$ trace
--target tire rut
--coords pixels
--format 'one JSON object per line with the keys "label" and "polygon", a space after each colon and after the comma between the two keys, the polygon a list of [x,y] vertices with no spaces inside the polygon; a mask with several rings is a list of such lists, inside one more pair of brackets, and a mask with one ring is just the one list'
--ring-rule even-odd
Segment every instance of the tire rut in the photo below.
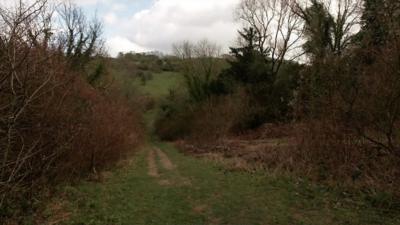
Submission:
{"label": "tire rut", "polygon": [[158,169],[156,163],[156,156],[154,150],[150,150],[148,154],[147,163],[148,161],[148,175],[152,177],[159,177],[159,174]]}
{"label": "tire rut", "polygon": [[163,151],[158,148],[155,148],[156,151],[158,156],[159,156],[160,160],[161,163],[163,167],[167,170],[172,170],[176,168],[176,167],[169,158]]}

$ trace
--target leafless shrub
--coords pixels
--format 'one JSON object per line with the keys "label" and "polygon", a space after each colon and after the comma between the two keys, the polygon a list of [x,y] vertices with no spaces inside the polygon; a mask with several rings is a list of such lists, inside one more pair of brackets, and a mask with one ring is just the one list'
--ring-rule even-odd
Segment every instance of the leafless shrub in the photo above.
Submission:
{"label": "leafless shrub", "polygon": [[13,213],[18,214],[18,204],[23,201],[29,204],[33,196],[40,192],[45,185],[59,181],[69,181],[90,172],[102,169],[117,161],[139,143],[141,130],[136,112],[130,109],[122,100],[113,102],[109,99],[119,99],[114,96],[100,92],[84,81],[76,70],[72,69],[70,62],[63,51],[53,42],[52,17],[53,13],[46,1],[37,1],[27,6],[21,2],[14,8],[0,8],[0,74],[0,210],[13,206]]}
{"label": "leafless shrub", "polygon": [[238,124],[243,114],[243,109],[246,108],[247,99],[244,93],[241,92],[231,96],[219,97],[211,98],[195,108],[193,115],[193,120],[191,124],[191,128],[190,135],[186,138],[188,142],[199,144],[204,143],[208,144],[213,143],[218,143],[233,132],[234,127]]}

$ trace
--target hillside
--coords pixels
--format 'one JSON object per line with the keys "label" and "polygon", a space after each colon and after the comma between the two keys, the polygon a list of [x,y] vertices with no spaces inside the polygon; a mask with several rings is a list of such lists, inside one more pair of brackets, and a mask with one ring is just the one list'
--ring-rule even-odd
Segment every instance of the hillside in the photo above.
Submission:
{"label": "hillside", "polygon": [[[61,188],[62,197],[53,199],[46,210],[48,224],[215,224],[357,224],[361,225],[374,224],[399,224],[400,218],[397,211],[382,210],[373,205],[375,200],[361,194],[350,194],[339,188],[332,188],[289,176],[280,175],[271,171],[251,168],[238,156],[226,158],[220,154],[204,154],[199,157],[182,153],[171,143],[162,142],[150,137],[148,142],[134,158],[126,159],[119,169],[102,173],[99,179],[93,182],[87,181],[75,186]],[[174,75],[157,74],[144,86],[138,85],[140,91],[157,99],[165,98],[168,91],[160,91],[158,87],[159,83],[175,85],[179,83]],[[260,141],[254,140],[252,144],[256,145]],[[155,119],[151,116],[149,120]]]}

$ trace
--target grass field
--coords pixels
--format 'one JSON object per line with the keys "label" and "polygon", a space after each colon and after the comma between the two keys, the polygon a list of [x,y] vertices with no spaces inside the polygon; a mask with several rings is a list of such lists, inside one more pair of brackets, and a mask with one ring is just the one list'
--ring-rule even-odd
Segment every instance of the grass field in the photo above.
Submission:
{"label": "grass field", "polygon": [[[227,170],[219,164],[182,155],[171,145],[160,143],[156,143],[145,148],[130,165],[113,173],[107,180],[102,183],[87,182],[75,187],[68,187],[65,191],[67,198],[66,208],[71,214],[65,224],[105,225],[158,224],[162,225],[211,224],[319,224],[323,225],[338,224],[357,224],[362,225],[375,224],[400,225],[400,215],[380,212],[357,198],[346,198],[343,194],[301,181],[288,178],[270,176],[263,173],[232,172]],[[159,154],[155,160],[158,176],[149,175],[149,152],[157,148],[166,153],[173,165],[173,169],[165,169]]]}
{"label": "grass field", "polygon": [[122,89],[121,92],[126,95],[132,98],[136,98],[139,96],[151,96],[157,101],[164,97],[168,95],[171,89],[180,88],[183,82],[183,75],[177,72],[168,72],[152,73],[152,79],[149,80],[148,79],[144,85],[141,80],[135,76],[123,73],[120,71],[112,70],[114,74],[114,79],[119,83],[118,86]]}
{"label": "grass field", "polygon": [[152,79],[147,81],[145,85],[144,86],[140,80],[141,79],[135,79],[133,82],[133,88],[135,88],[141,94],[148,95],[153,97],[157,99],[159,99],[168,95],[170,90],[173,89],[177,88],[181,88],[183,87],[182,82],[183,84],[183,77],[180,73],[172,72],[163,72],[161,73],[155,73],[152,75]]}

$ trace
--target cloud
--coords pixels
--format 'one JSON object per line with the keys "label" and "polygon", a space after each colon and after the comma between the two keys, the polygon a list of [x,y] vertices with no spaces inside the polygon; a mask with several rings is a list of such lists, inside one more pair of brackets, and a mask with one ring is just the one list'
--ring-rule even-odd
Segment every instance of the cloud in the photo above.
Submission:
{"label": "cloud", "polygon": [[77,4],[83,6],[87,6],[99,4],[103,4],[111,1],[109,0],[72,0]]}
{"label": "cloud", "polygon": [[109,38],[106,42],[106,46],[108,47],[109,53],[110,55],[114,57],[118,55],[119,52],[132,52],[130,51],[137,52],[146,52],[150,50],[146,48],[138,45],[132,42],[128,39],[124,37],[120,36],[116,36]]}
{"label": "cloud", "polygon": [[[110,0],[51,0],[47,2],[51,4],[56,4],[61,3],[67,1],[71,1],[76,4],[83,7],[88,6],[90,6],[102,4],[106,4],[110,2]],[[19,5],[19,1],[15,0],[1,0],[0,2],[0,6],[10,7],[14,7]],[[22,2],[26,7],[38,2],[35,0],[22,0]]]}
{"label": "cloud", "polygon": [[103,19],[106,24],[109,25],[114,25],[118,20],[118,18],[115,13],[111,12],[109,13],[108,13],[105,15],[104,15]]}
{"label": "cloud", "polygon": [[[111,55],[115,55],[119,51],[134,51],[139,52],[145,50],[157,50],[170,53],[172,44],[185,40],[195,42],[205,38],[217,43],[226,50],[233,45],[236,39],[239,26],[235,21],[233,17],[234,11],[240,0],[72,0],[80,6],[82,6],[89,17],[96,15],[104,21],[104,32],[106,43]],[[15,0],[0,0],[4,4],[15,4]],[[65,1],[63,0],[51,0],[54,1]],[[34,0],[23,0],[27,2]]]}
{"label": "cloud", "polygon": [[125,33],[124,35],[132,42],[149,49],[169,52],[173,43],[187,40],[195,42],[205,38],[217,43],[225,49],[234,43],[237,32],[238,25],[234,20],[233,16],[234,10],[238,3],[238,0],[201,0],[157,0],[150,8],[141,10],[132,16],[127,20],[121,23],[121,28]]}

